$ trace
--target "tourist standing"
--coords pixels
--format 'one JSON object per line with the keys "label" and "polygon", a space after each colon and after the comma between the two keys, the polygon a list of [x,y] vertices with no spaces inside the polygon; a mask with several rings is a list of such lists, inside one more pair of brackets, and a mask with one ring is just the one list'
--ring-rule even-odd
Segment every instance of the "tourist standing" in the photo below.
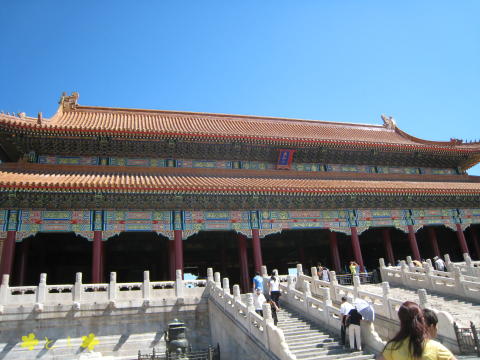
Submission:
{"label": "tourist standing", "polygon": [[347,322],[349,323],[348,327],[349,331],[349,337],[350,349],[356,349],[360,351],[362,350],[361,339],[361,333],[360,322],[362,319],[362,315],[358,312],[356,308],[352,308],[349,312]]}
{"label": "tourist standing", "polygon": [[329,280],[329,269],[327,267],[323,267],[322,270],[322,275],[321,279],[328,282]]}
{"label": "tourist standing", "polygon": [[263,309],[262,307],[263,305],[266,301],[266,299],[262,291],[262,289],[257,288],[256,287],[255,292],[253,295],[253,301],[256,313],[263,317]]}
{"label": "tourist standing", "polygon": [[434,258],[434,262],[435,266],[438,271],[445,271],[445,263],[441,257],[435,256]]}
{"label": "tourist standing", "polygon": [[269,281],[269,292],[270,298],[274,301],[277,306],[279,306],[279,298],[281,294],[279,288],[280,284],[280,280],[278,276],[278,271],[279,270],[275,269],[272,271],[272,275]]}
{"label": "tourist standing", "polygon": [[274,325],[277,326],[278,320],[277,312],[279,311],[279,307],[275,301],[272,301],[274,300],[270,298],[268,301],[269,305],[270,303],[272,316],[274,323]]}
{"label": "tourist standing", "polygon": [[396,335],[388,342],[378,360],[414,359],[443,360],[455,360],[454,356],[445,346],[438,342],[431,339],[425,320],[424,314],[421,308],[415,302],[406,301],[400,307],[398,311],[398,315],[400,322],[400,329]]}
{"label": "tourist standing", "polygon": [[412,263],[413,263],[415,267],[423,268],[423,266],[421,262],[417,260],[413,260]]}
{"label": "tourist standing", "polygon": [[350,272],[352,275],[353,276],[358,274],[357,270],[357,266],[358,266],[355,261],[351,261],[350,264],[349,268]]}
{"label": "tourist standing", "polygon": [[353,307],[349,302],[348,302],[346,297],[345,296],[341,298],[341,302],[340,311],[342,317],[341,320],[341,343],[342,345],[346,345],[346,330],[347,326],[346,324],[346,320],[351,309],[352,311]]}
{"label": "tourist standing", "polygon": [[253,282],[252,289],[254,293],[256,289],[261,289],[263,292],[263,279],[259,272],[255,272],[255,275],[253,279]]}

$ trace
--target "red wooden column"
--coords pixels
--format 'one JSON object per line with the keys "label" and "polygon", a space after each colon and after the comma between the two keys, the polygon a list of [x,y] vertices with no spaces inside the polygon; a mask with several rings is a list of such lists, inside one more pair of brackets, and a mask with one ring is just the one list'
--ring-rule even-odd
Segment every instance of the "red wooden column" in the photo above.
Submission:
{"label": "red wooden column", "polygon": [[105,256],[106,252],[106,243],[107,242],[103,241],[103,235],[102,237],[101,246],[101,250],[100,269],[100,281],[101,283],[105,283],[105,264],[106,260]]}
{"label": "red wooden column", "polygon": [[102,280],[102,262],[103,264],[102,255],[103,251],[102,246],[103,248],[102,241],[102,231],[96,230],[94,232],[92,251],[92,283],[100,283]]}
{"label": "red wooden column", "polygon": [[238,244],[239,254],[240,276],[241,284],[242,289],[245,293],[249,291],[249,285],[250,281],[248,271],[248,267],[247,244],[247,240],[246,236],[240,233],[237,233]]}
{"label": "red wooden column", "polygon": [[478,239],[477,233],[475,227],[471,226],[470,231],[474,248],[475,248],[476,255],[478,260],[480,260],[480,245]]}
{"label": "red wooden column", "polygon": [[456,226],[457,239],[458,239],[462,253],[463,254],[465,253],[470,254],[468,248],[465,238],[464,233],[460,224],[457,223]]}
{"label": "red wooden column", "polygon": [[434,255],[439,257],[441,256],[438,244],[435,228],[431,226],[430,225],[427,229],[429,239],[431,247],[434,253]]}
{"label": "red wooden column", "polygon": [[254,271],[256,272],[260,272],[263,261],[262,258],[261,246],[260,242],[259,229],[252,229],[252,247],[253,253]]}
{"label": "red wooden column", "polygon": [[221,273],[226,275],[227,273],[227,250],[226,246],[225,239],[220,240],[222,241],[220,251],[221,269]]}
{"label": "red wooden column", "polygon": [[168,242],[168,249],[169,257],[168,255],[169,267],[169,277],[172,282],[176,279],[175,262],[175,242],[172,240],[167,240]]}
{"label": "red wooden column", "polygon": [[1,257],[0,269],[1,275],[7,274],[12,275],[12,268],[14,259],[15,247],[16,231],[10,230],[12,231],[7,231],[7,237],[4,239],[2,252]]}
{"label": "red wooden column", "polygon": [[25,282],[26,273],[27,267],[27,263],[30,245],[30,240],[28,239],[24,239],[20,245],[20,253],[18,267],[16,271],[18,271],[18,278],[19,286],[24,286]]}
{"label": "red wooden column", "polygon": [[302,241],[298,241],[296,242],[297,248],[298,256],[300,264],[304,265],[305,263],[305,253]]}
{"label": "red wooden column", "polygon": [[415,233],[413,226],[414,225],[407,225],[408,229],[408,237],[412,254],[413,260],[417,260],[420,261],[421,259],[416,238]]}
{"label": "red wooden column", "polygon": [[332,261],[332,263],[336,272],[339,273],[341,270],[341,265],[338,246],[337,236],[336,232],[330,230],[329,233],[329,240],[330,250]]}
{"label": "red wooden column", "polygon": [[182,230],[174,230],[174,238],[175,260],[175,270],[181,270],[182,272],[182,279],[183,277],[184,270],[183,257],[183,245],[182,234]]}
{"label": "red wooden column", "polygon": [[388,228],[383,228],[382,231],[382,237],[385,250],[386,253],[387,263],[390,263],[391,265],[395,265],[395,260],[392,246],[391,239],[390,229]]}
{"label": "red wooden column", "polygon": [[360,267],[360,271],[364,271],[365,270],[363,260],[359,239],[356,227],[351,227],[351,242],[355,261]]}

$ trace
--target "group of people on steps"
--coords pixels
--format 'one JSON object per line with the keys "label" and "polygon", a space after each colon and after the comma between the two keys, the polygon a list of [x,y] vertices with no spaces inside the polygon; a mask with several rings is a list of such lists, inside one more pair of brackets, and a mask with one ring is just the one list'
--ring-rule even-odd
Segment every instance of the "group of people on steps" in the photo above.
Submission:
{"label": "group of people on steps", "polygon": [[[396,335],[388,341],[382,352],[376,360],[456,360],[455,356],[442,344],[434,339],[437,335],[437,327],[438,319],[434,311],[427,309],[421,309],[418,304],[407,300],[400,307],[398,311],[398,317],[400,321],[400,329]],[[280,281],[276,268],[267,282],[268,289],[268,301],[264,294],[264,278],[257,272],[253,280],[253,298],[255,310],[259,315],[263,317],[263,304],[268,303],[271,307],[275,327],[278,322],[277,311],[279,311]],[[342,343],[346,346],[346,333],[348,329],[350,350],[362,350],[360,324],[362,316],[353,305],[348,302],[346,297],[343,297],[340,312],[342,316],[341,321],[341,335]],[[318,272],[319,278],[322,278],[324,267],[319,267]],[[352,262],[351,267],[356,270],[358,265]],[[325,274],[329,270],[325,268]]]}

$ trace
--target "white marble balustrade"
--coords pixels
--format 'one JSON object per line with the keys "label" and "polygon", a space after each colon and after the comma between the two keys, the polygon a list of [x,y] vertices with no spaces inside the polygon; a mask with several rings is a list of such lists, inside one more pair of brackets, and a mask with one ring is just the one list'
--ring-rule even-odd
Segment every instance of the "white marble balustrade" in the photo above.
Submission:
{"label": "white marble balustrade", "polygon": [[30,307],[37,311],[42,311],[44,306],[52,305],[71,306],[77,310],[86,305],[106,305],[112,307],[127,305],[131,307],[138,306],[147,306],[153,301],[172,298],[195,297],[202,297],[206,287],[206,280],[194,280],[186,281],[182,279],[181,271],[177,269],[177,279],[173,281],[152,282],[149,278],[149,272],[145,270],[143,282],[133,283],[117,283],[115,271],[111,273],[109,283],[97,284],[82,284],[82,273],[77,273],[75,283],[71,285],[47,285],[47,274],[41,274],[38,286],[29,286],[9,287],[9,275],[4,275],[0,287],[0,313],[22,307],[26,309]]}
{"label": "white marble balustrade", "polygon": [[477,278],[477,281],[480,281],[480,260],[474,262],[469,255],[468,253],[463,254],[464,262],[451,262],[449,256],[445,254],[445,262],[448,270],[452,272],[454,267],[458,268],[463,275],[472,277]]}
{"label": "white marble balustrade", "polygon": [[464,275],[458,267],[454,266],[450,267],[452,271],[436,271],[429,260],[423,264],[422,268],[415,266],[409,262],[401,261],[401,265],[397,267],[389,266],[385,266],[384,259],[379,259],[382,280],[387,281],[392,284],[396,284],[410,288],[419,289],[424,289],[447,295],[454,295],[459,298],[477,302],[480,301],[480,278]]}
{"label": "white marble balustrade", "polygon": [[274,325],[269,304],[264,304],[263,309],[263,317],[259,316],[255,311],[252,294],[247,294],[247,305],[241,301],[240,290],[238,285],[233,285],[233,294],[230,293],[229,279],[224,277],[223,284],[220,280],[220,273],[213,274],[212,269],[208,269],[207,287],[211,301],[215,302],[219,308],[223,309],[237,324],[247,331],[249,335],[255,339],[268,351],[272,352],[275,356],[281,360],[296,360],[295,356],[289,349],[284,337],[283,331]]}
{"label": "white marble balustrade", "polygon": [[[403,301],[392,297],[390,294],[389,282],[382,282],[382,295],[363,290],[358,276],[353,276],[353,286],[338,285],[335,271],[330,271],[330,281],[325,281],[318,279],[316,268],[312,266],[311,271],[312,276],[305,275],[301,265],[297,265],[297,277],[289,283],[289,291],[295,293],[297,297],[301,298],[298,294],[306,291],[308,286],[308,292],[317,300],[329,303],[333,302],[340,303],[343,296],[352,299],[360,298],[365,300],[373,306],[376,315],[384,318],[399,325],[398,310]],[[458,347],[456,337],[453,326],[454,320],[451,314],[435,309],[431,309],[435,311],[439,319],[438,329],[440,337],[443,338],[450,348],[456,351]],[[418,297],[410,300],[416,302],[422,307],[429,307],[428,297],[424,289],[418,289]],[[324,316],[325,323],[331,327],[335,327],[335,321],[331,320],[332,315]],[[305,300],[299,300],[297,303],[305,302]],[[281,287],[286,288],[282,283]],[[417,273],[415,277],[421,275]],[[376,340],[372,340],[375,345]]]}
{"label": "white marble balustrade", "polygon": [[[289,276],[288,284],[280,283],[281,299],[282,303],[287,303],[288,305],[304,315],[311,320],[320,324],[333,332],[339,333],[341,325],[341,316],[339,308],[333,306],[330,294],[330,288],[322,286],[317,288],[322,299],[313,296],[310,286],[312,283],[305,279],[303,281],[302,290],[295,289],[295,285],[301,281],[300,277],[295,280],[295,276]],[[375,352],[382,352],[386,342],[382,340],[375,330],[373,323],[368,321],[362,321],[361,325],[362,329],[361,335],[363,344],[371,350]]]}

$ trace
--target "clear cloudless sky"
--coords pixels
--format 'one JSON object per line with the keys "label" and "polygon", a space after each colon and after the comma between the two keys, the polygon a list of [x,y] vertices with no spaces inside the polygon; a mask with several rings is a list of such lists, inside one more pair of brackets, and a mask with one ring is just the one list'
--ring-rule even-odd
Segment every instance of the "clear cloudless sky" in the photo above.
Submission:
{"label": "clear cloudless sky", "polygon": [[[408,0],[401,1],[351,0],[217,0],[93,0],[71,1],[45,0],[0,0],[0,110],[11,112],[23,111],[32,116],[41,111],[49,118],[56,110],[61,92],[80,92],[80,104],[91,105],[275,116],[346,122],[381,124],[381,113],[393,116],[401,129],[415,136],[431,140],[448,140],[452,137],[471,140],[480,138],[480,0]],[[480,175],[478,165],[469,172]]]}

